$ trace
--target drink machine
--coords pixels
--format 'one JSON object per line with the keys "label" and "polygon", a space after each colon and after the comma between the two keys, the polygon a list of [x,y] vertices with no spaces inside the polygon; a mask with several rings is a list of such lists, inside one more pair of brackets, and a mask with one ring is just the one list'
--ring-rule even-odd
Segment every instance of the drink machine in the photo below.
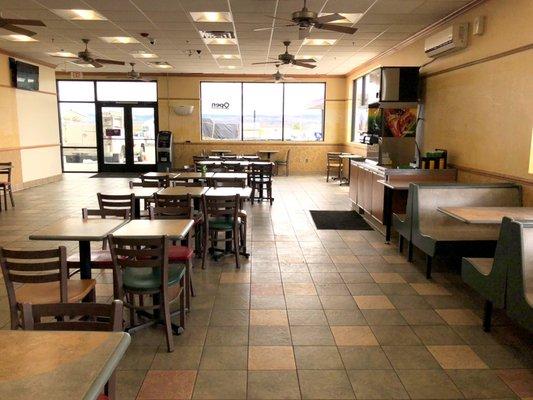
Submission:
{"label": "drink machine", "polygon": [[156,145],[157,167],[158,172],[165,172],[172,168],[172,132],[168,131],[159,131],[157,135]]}

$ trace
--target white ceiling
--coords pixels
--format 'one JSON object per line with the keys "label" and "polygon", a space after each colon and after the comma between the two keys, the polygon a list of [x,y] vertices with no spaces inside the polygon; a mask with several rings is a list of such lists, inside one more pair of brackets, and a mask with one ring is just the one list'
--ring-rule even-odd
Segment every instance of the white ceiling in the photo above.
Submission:
{"label": "white ceiling", "polygon": [[[41,19],[47,27],[26,27],[37,32],[37,42],[12,42],[0,39],[0,48],[39,60],[58,65],[57,70],[71,70],[96,71],[92,69],[76,66],[45,54],[61,50],[76,53],[82,49],[81,38],[91,38],[89,49],[99,57],[137,63],[136,70],[143,72],[207,73],[236,73],[253,74],[274,73],[274,66],[252,66],[251,63],[266,61],[268,57],[275,57],[284,50],[282,40],[292,40],[291,52],[299,55],[322,55],[315,69],[297,69],[292,66],[283,66],[283,73],[343,75],[360,64],[400,42],[429,25],[467,4],[471,0],[308,0],[308,8],[316,12],[363,13],[363,17],[354,25],[358,30],[354,36],[314,29],[311,38],[337,38],[335,46],[302,46],[297,28],[283,28],[254,33],[253,28],[273,26],[269,14],[289,19],[291,12],[301,9],[304,0],[53,0],[0,0],[0,8],[3,17]],[[50,9],[68,9],[93,9],[104,15],[108,21],[77,21],[65,20],[53,13]],[[205,45],[199,34],[198,30],[234,30],[239,45]],[[194,23],[189,15],[191,11],[226,11],[232,12],[234,23]],[[136,60],[130,55],[139,49],[159,55],[155,61],[168,61],[174,68],[170,70],[154,69],[148,65],[148,60]],[[108,44],[98,38],[104,36],[131,36],[142,42],[135,44]],[[241,54],[241,60],[215,60],[211,54]],[[104,72],[126,72],[130,67],[109,65],[97,70]],[[139,35],[146,31],[157,40],[153,46]],[[186,54],[189,49],[202,51],[200,57]],[[236,65],[238,69],[225,69],[224,65]],[[11,32],[0,29],[0,36]],[[276,21],[275,26],[284,24]]]}

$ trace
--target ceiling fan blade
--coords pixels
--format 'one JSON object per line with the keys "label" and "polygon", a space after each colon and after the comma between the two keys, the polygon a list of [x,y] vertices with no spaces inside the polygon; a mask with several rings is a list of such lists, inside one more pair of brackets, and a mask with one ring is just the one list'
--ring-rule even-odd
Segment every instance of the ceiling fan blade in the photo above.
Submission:
{"label": "ceiling fan blade", "polygon": [[307,59],[295,59],[294,61],[300,62],[304,62],[311,63],[318,62],[314,59],[311,58]]}
{"label": "ceiling fan blade", "polygon": [[121,65],[125,65],[125,62],[113,60],[105,59],[95,59],[94,61],[97,63],[106,64]]}
{"label": "ceiling fan blade", "polygon": [[36,32],[31,31],[14,25],[8,24],[4,25],[3,24],[2,28],[8,30],[17,34],[19,34],[31,37],[32,36],[36,35]]}
{"label": "ceiling fan blade", "polygon": [[293,23],[294,21],[292,19],[282,18],[274,16],[270,16],[271,15],[267,16],[267,17],[278,20],[281,20]]}
{"label": "ceiling fan blade", "polygon": [[261,28],[257,28],[252,31],[258,32],[256,31],[265,31],[269,30],[278,29],[286,27],[293,27],[298,25],[292,24],[288,24],[290,25],[279,26],[269,27]]}
{"label": "ceiling fan blade", "polygon": [[357,32],[357,28],[350,27],[337,25],[329,24],[316,24],[315,27],[319,29],[333,31],[348,34],[353,34]]}
{"label": "ceiling fan blade", "polygon": [[67,60],[75,60],[79,58],[77,57],[69,57],[61,56],[53,55],[55,56],[51,56],[51,57],[64,59]]}
{"label": "ceiling fan blade", "polygon": [[301,40],[305,39],[310,36],[310,32],[309,28],[299,28],[299,33],[298,31],[299,37],[300,41]]}
{"label": "ceiling fan blade", "polygon": [[2,18],[0,21],[7,24],[21,25],[34,26],[46,26],[43,22],[39,20],[21,19],[6,19]]}
{"label": "ceiling fan blade", "polygon": [[278,64],[281,62],[279,61],[273,61],[271,62],[259,62],[253,63],[250,65],[255,65],[272,64]]}
{"label": "ceiling fan blade", "polygon": [[316,18],[316,22],[321,24],[331,22],[345,19],[343,16],[337,13],[333,13],[333,14],[323,16]]}
{"label": "ceiling fan blade", "polygon": [[97,68],[102,68],[103,66],[103,65],[95,60],[94,60],[88,63],[94,67]]}
{"label": "ceiling fan blade", "polygon": [[317,66],[312,64],[301,62],[295,60],[291,63],[294,65],[299,66],[306,68],[314,68]]}

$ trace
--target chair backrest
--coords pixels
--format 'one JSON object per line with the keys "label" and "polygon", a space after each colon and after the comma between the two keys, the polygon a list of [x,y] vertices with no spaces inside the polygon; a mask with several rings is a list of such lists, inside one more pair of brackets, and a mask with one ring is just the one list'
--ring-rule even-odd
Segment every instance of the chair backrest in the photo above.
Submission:
{"label": "chair backrest", "polygon": [[143,188],[144,187],[169,187],[170,185],[170,180],[168,175],[164,177],[152,178],[148,178],[141,176],[141,180]]}
{"label": "chair backrest", "polygon": [[15,283],[42,283],[59,282],[60,302],[67,302],[67,283],[68,275],[66,249],[63,245],[57,248],[46,250],[10,250],[0,247],[0,263],[6,287],[9,303],[11,307],[16,306],[17,302],[15,292]]}
{"label": "chair backrest", "polygon": [[134,194],[124,195],[108,195],[101,193],[97,193],[98,202],[100,210],[111,210],[115,211],[120,210],[127,210],[131,216],[135,215],[135,198]]}
{"label": "chair backrest", "polygon": [[126,209],[94,209],[82,208],[82,218],[85,220],[91,217],[99,217],[104,219],[107,217],[114,217],[124,219],[130,219],[131,215],[130,210]]}
{"label": "chair backrest", "polygon": [[140,275],[147,275],[152,274],[154,269],[160,269],[161,273],[161,285],[168,285],[168,265],[169,241],[166,236],[138,238],[125,238],[115,237],[110,233],[108,240],[114,266],[113,270],[114,280],[114,299],[124,299],[123,273],[126,268],[135,269],[136,273]]}
{"label": "chair backrest", "polygon": [[82,303],[31,304],[26,303],[22,305],[23,330],[70,331],[109,331],[120,332],[123,328],[123,303],[119,300],[115,300],[110,304]]}
{"label": "chair backrest", "polygon": [[508,219],[509,243],[514,254],[514,259],[509,260],[506,297],[506,311],[509,316],[525,328],[531,331],[533,330],[533,222],[529,221],[514,221]]}
{"label": "chair backrest", "polygon": [[236,162],[235,163],[231,162],[229,163],[223,163],[222,165],[226,172],[245,172],[247,168],[247,166],[243,164]]}
{"label": "chair backrest", "polygon": [[214,187],[239,187],[243,188],[247,185],[246,184],[245,180],[237,178],[232,179],[224,178],[220,179],[215,177],[213,178],[209,178],[208,181],[209,186]]}
{"label": "chair backrest", "polygon": [[332,164],[336,164],[340,163],[341,160],[340,155],[343,153],[337,152],[328,152],[327,155],[327,161],[328,165]]}
{"label": "chair backrest", "polygon": [[220,218],[234,218],[235,222],[237,219],[240,206],[240,195],[230,196],[206,196],[205,193],[202,197],[202,210],[207,221],[209,217]]}
{"label": "chair backrest", "polygon": [[150,219],[192,219],[193,215],[193,209],[192,198],[190,194],[184,195],[163,195],[155,193],[154,198],[154,206],[150,208]]}
{"label": "chair backrest", "polygon": [[[413,214],[412,227],[413,231],[418,230],[422,232],[431,227],[436,226],[460,226],[464,227],[464,223],[448,216],[438,210],[439,207],[496,206],[504,207],[505,206],[522,206],[522,193],[520,185],[504,183],[484,184],[430,183],[412,183],[409,190],[412,191],[413,199]],[[497,226],[495,230],[497,236]]]}
{"label": "chair backrest", "polygon": [[11,183],[12,171],[13,165],[12,167],[12,162],[0,162],[0,175],[7,175],[7,182],[10,183]]}
{"label": "chair backrest", "polygon": [[205,187],[206,185],[205,183],[201,181],[195,182],[190,182],[181,180],[173,180],[171,184],[172,187]]}
{"label": "chair backrest", "polygon": [[229,154],[225,154],[221,156],[221,159],[224,160],[234,160],[238,157],[237,156],[236,154],[231,154],[227,153]]}
{"label": "chair backrest", "polygon": [[250,169],[249,178],[251,183],[263,183],[272,181],[273,167],[273,163],[253,163],[250,165]]}

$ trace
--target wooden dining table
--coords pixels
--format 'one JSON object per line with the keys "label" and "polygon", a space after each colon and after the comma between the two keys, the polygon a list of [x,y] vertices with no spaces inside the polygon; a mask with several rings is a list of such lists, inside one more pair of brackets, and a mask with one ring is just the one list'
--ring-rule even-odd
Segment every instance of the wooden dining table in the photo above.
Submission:
{"label": "wooden dining table", "polygon": [[131,341],[129,334],[124,332],[63,332],[41,331],[18,331],[0,330],[0,339],[1,358],[0,367],[0,399],[19,400],[39,399],[70,400],[76,399],[91,400],[97,399],[124,355]]}
{"label": "wooden dining table", "polygon": [[162,189],[157,194],[161,195],[184,196],[189,194],[193,197],[196,198],[200,197],[208,191],[209,187],[187,186],[175,186]]}
{"label": "wooden dining table", "polygon": [[198,172],[181,172],[172,177],[171,180],[176,181],[199,181],[204,180],[208,178],[210,178],[215,174],[212,172],[204,172],[206,173]]}
{"label": "wooden dining table", "polygon": [[533,221],[533,207],[439,207],[438,210],[447,215],[468,224],[501,224],[503,216],[518,220],[528,220]]}
{"label": "wooden dining table", "polygon": [[127,220],[106,218],[107,219],[96,218],[92,219],[70,218],[65,218],[40,229],[29,236],[29,240],[60,241],[79,241],[79,247],[80,273],[81,279],[90,279],[92,274],[91,271],[91,256],[90,241],[103,241],[108,235],[127,223]]}
{"label": "wooden dining table", "polygon": [[113,232],[113,236],[117,237],[135,239],[151,237],[166,236],[172,240],[181,240],[185,238],[194,224],[194,220],[190,219],[168,219],[164,220],[133,220]]}

